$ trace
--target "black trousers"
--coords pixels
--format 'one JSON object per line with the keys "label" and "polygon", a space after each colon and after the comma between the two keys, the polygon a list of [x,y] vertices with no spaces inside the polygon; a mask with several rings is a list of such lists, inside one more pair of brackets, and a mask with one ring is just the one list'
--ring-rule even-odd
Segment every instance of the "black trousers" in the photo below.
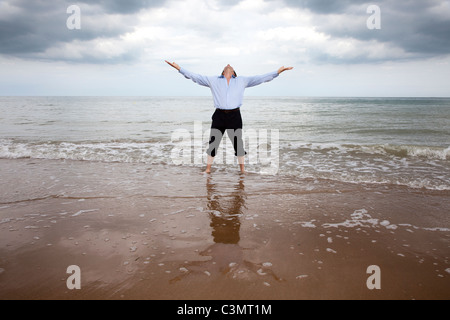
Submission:
{"label": "black trousers", "polygon": [[212,118],[211,134],[207,154],[212,157],[215,157],[225,132],[226,131],[231,141],[232,141],[235,153],[235,156],[242,157],[248,154],[244,151],[243,134],[242,130],[243,126],[242,117],[239,109],[231,111],[224,111],[217,108]]}

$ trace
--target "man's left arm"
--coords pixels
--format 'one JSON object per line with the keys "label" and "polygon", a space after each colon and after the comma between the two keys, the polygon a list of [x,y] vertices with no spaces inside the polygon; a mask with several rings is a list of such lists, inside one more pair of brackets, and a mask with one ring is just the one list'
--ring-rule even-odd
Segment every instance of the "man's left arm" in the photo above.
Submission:
{"label": "man's left arm", "polygon": [[294,67],[284,68],[286,67],[282,67],[277,71],[276,71],[263,75],[256,76],[252,77],[246,77],[247,83],[246,87],[253,87],[273,80],[279,76],[282,73],[286,71],[294,69],[292,68]]}

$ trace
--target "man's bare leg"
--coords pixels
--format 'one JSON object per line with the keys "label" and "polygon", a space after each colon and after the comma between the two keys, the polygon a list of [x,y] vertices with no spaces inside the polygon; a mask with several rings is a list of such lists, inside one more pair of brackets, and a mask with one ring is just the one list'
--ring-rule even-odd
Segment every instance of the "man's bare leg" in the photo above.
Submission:
{"label": "man's bare leg", "polygon": [[214,161],[214,157],[208,156],[207,165],[207,167],[205,173],[210,174],[211,172],[212,165]]}
{"label": "man's bare leg", "polygon": [[[203,173],[207,173],[207,174],[211,173],[212,163],[213,165],[214,159],[214,158],[210,156],[208,156],[207,165],[206,171]],[[241,173],[245,173],[245,157],[238,157],[238,161],[240,166]]]}
{"label": "man's bare leg", "polygon": [[241,172],[241,173],[245,173],[245,157],[238,157],[238,161],[240,166]]}

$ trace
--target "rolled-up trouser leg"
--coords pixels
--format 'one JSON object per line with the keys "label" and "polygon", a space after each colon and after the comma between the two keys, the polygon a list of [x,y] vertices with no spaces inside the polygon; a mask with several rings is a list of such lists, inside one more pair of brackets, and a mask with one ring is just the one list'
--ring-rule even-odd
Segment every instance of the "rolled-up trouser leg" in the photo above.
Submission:
{"label": "rolled-up trouser leg", "polygon": [[239,157],[243,157],[247,154],[244,148],[243,134],[243,130],[241,129],[228,129],[227,132],[230,139],[233,144],[234,150],[235,152],[235,156]]}
{"label": "rolled-up trouser leg", "polygon": [[210,136],[209,147],[207,151],[207,154],[212,157],[216,157],[216,155],[225,132],[225,129],[223,129],[211,128],[211,134]]}

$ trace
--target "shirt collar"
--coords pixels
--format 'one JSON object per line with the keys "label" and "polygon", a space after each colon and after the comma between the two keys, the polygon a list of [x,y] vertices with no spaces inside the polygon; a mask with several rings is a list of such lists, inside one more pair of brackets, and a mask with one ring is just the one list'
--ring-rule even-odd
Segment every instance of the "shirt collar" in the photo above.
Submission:
{"label": "shirt collar", "polygon": [[[222,75],[218,77],[221,78],[221,79],[226,77],[223,76],[225,75]],[[235,79],[236,78],[233,74],[232,78]]]}

